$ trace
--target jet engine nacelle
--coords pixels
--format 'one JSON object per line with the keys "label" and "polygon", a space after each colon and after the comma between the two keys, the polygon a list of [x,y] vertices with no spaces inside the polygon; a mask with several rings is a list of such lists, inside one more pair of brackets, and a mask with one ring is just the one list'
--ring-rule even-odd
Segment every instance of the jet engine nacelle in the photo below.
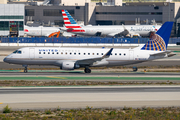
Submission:
{"label": "jet engine nacelle", "polygon": [[129,33],[131,34],[127,34],[126,37],[130,37],[131,38],[136,37],[140,37],[140,34],[136,33]]}
{"label": "jet engine nacelle", "polygon": [[61,68],[63,70],[73,70],[80,67],[79,65],[75,64],[75,62],[63,62]]}

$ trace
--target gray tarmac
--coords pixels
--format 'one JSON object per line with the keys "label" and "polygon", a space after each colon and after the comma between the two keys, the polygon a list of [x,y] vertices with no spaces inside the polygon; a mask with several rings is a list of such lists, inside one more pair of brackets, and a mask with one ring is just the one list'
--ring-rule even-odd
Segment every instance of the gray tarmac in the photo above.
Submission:
{"label": "gray tarmac", "polygon": [[42,109],[57,108],[58,106],[63,109],[80,108],[84,108],[88,106],[95,108],[121,108],[125,106],[128,107],[161,107],[176,106],[180,106],[180,86],[110,86],[106,87],[102,86],[100,87],[56,87],[40,88],[34,87],[26,88],[22,87],[18,88],[0,88],[0,111],[8,104],[11,108],[16,110],[31,109]]}
{"label": "gray tarmac", "polygon": [[42,76],[53,76],[60,77],[64,76],[69,77],[119,77],[117,76],[124,77],[180,77],[180,74],[177,72],[117,72],[95,71],[89,74],[84,73],[83,70],[81,71],[68,71],[70,72],[62,71],[63,72],[59,71],[56,72],[52,71],[54,72],[46,71],[41,71],[43,72],[37,71],[36,73],[36,71],[25,73],[23,71],[21,72],[14,72],[4,71],[0,71],[0,77],[7,77],[5,76],[12,77],[30,77],[37,76],[35,77]]}

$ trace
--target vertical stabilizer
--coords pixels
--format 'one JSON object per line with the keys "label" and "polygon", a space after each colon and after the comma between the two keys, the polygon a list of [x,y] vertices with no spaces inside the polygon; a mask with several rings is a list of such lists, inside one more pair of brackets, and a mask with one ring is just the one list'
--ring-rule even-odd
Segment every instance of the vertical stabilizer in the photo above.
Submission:
{"label": "vertical stabilizer", "polygon": [[146,50],[161,51],[166,51],[169,40],[171,33],[171,31],[173,26],[173,22],[165,22],[162,26],[156,33],[152,32],[150,36],[150,40],[140,49],[142,50]]}
{"label": "vertical stabilizer", "polygon": [[78,25],[71,15],[69,13],[67,10],[62,10],[62,13],[64,21],[65,27],[67,28],[67,32],[85,32],[84,28],[83,30],[82,27],[79,25]]}

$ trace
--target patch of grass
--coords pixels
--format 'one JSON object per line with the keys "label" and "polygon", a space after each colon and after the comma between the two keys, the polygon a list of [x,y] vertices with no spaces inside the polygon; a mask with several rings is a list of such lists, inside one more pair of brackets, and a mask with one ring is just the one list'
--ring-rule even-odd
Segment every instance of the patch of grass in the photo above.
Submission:
{"label": "patch of grass", "polygon": [[45,114],[52,114],[51,109],[47,110],[45,110]]}
{"label": "patch of grass", "polygon": [[0,81],[0,87],[4,87],[19,86],[80,86],[87,85],[85,86],[104,85],[180,85],[180,81],[172,82],[169,80],[160,82],[152,81],[154,82],[138,81],[90,81],[92,80],[85,81],[87,80],[83,81],[33,81],[19,80],[21,81],[13,80],[6,80],[4,81]]}
{"label": "patch of grass", "polygon": [[3,109],[3,113],[11,113],[11,109],[7,104]]}
{"label": "patch of grass", "polygon": [[84,109],[68,109],[62,110],[56,109],[52,110],[50,109],[43,111],[32,110],[22,111],[11,111],[11,113],[3,114],[5,113],[0,113],[0,120],[2,119],[6,120],[21,119],[26,119],[30,120],[34,119],[43,120],[51,119],[66,120],[80,120],[78,119],[90,120],[94,119],[95,120],[103,120],[101,119],[108,120],[115,120],[119,119],[126,120],[140,120],[138,119],[145,120],[149,120],[147,119],[154,120],[168,120],[166,119],[173,120],[180,120],[180,109],[179,107],[153,108],[148,107],[136,108],[127,107],[116,109],[108,109],[96,108],[88,107],[88,106]]}

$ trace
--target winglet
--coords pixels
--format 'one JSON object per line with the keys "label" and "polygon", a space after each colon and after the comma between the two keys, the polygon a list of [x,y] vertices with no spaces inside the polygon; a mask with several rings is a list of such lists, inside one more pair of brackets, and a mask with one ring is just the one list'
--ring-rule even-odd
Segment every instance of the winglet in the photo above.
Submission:
{"label": "winglet", "polygon": [[112,48],[102,57],[104,58],[108,58],[111,54],[113,50],[113,48]]}
{"label": "winglet", "polygon": [[126,30],[127,30],[124,25],[123,23],[122,25],[125,31]]}

